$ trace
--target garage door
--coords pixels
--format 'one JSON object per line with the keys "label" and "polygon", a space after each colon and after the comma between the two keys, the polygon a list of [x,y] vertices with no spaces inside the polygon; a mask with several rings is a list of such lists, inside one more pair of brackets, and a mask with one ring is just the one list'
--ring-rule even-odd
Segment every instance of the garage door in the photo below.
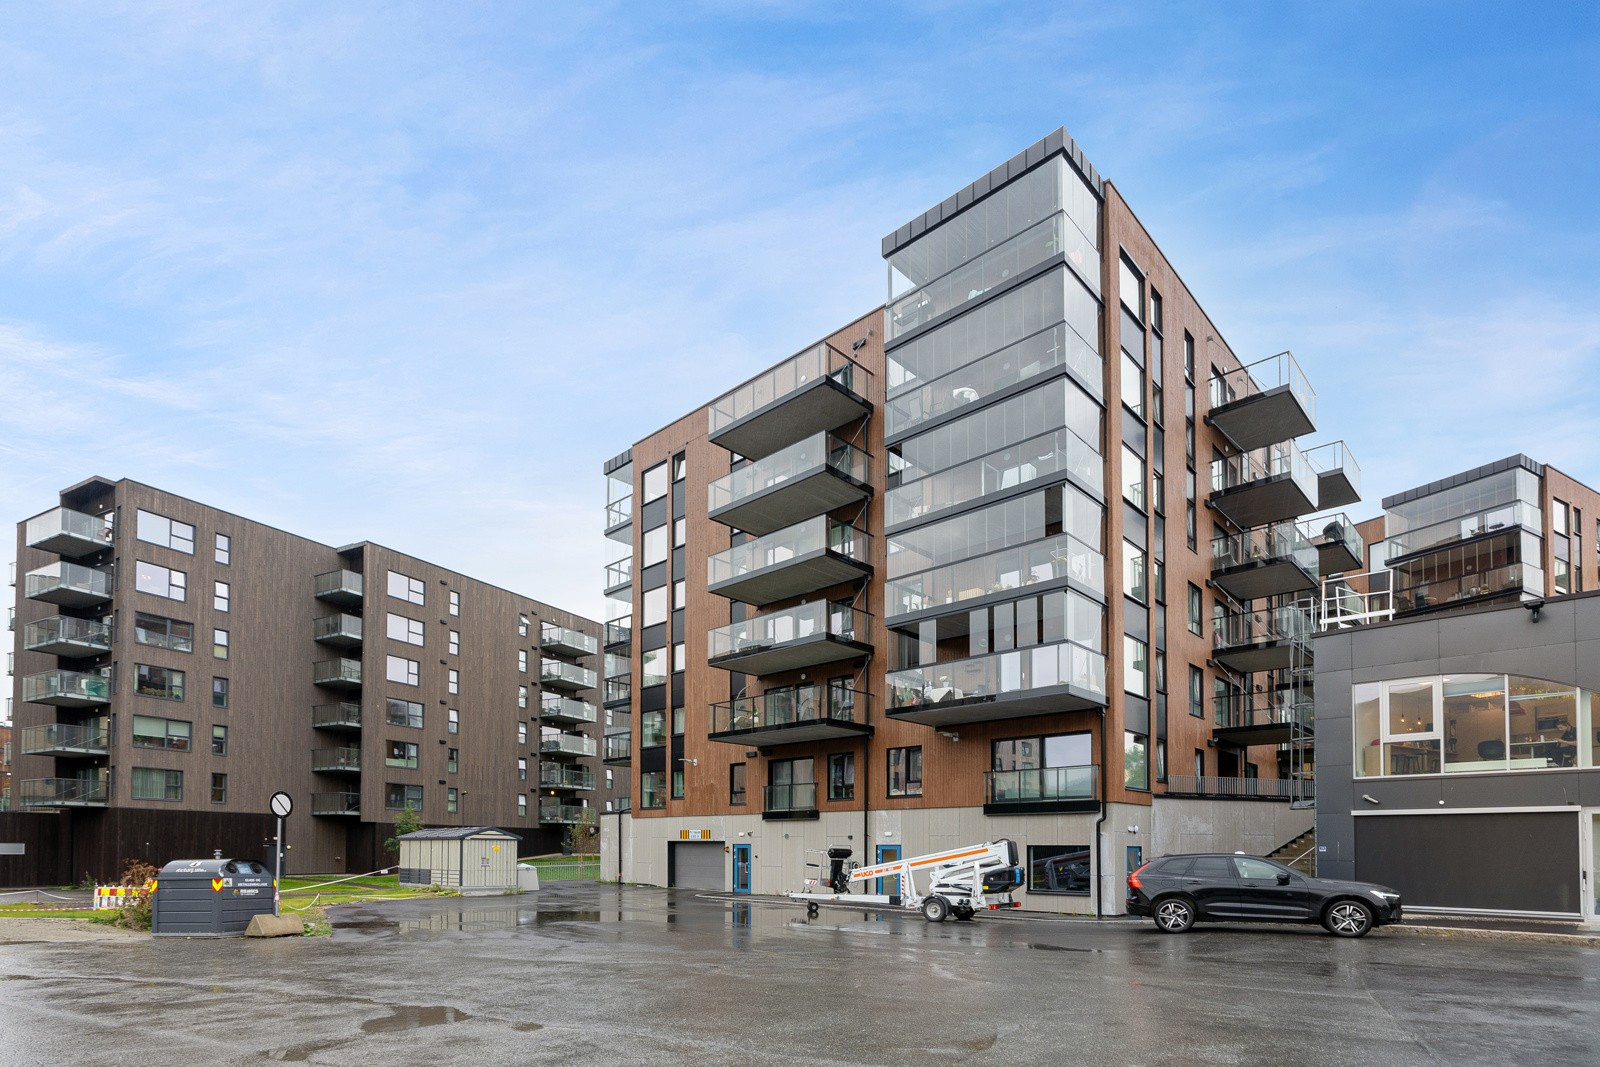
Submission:
{"label": "garage door", "polygon": [[1581,908],[1577,813],[1573,812],[1513,812],[1375,816],[1356,817],[1356,879],[1391,885],[1402,893],[1405,905],[1578,914]]}
{"label": "garage door", "polygon": [[727,891],[728,857],[721,842],[669,842],[671,874],[670,884],[676,887],[720,891]]}

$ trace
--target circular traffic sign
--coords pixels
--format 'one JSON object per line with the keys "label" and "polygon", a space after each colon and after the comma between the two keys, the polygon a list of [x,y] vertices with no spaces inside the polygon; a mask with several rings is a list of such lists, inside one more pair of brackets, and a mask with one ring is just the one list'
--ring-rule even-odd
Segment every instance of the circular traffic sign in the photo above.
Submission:
{"label": "circular traffic sign", "polygon": [[269,801],[272,812],[280,818],[289,816],[293,808],[292,798],[285,792],[280,791],[273,793]]}

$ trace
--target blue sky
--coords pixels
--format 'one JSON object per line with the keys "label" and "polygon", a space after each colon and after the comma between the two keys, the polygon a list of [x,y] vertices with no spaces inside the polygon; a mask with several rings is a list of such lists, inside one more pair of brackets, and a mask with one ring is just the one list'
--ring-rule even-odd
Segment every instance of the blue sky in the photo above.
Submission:
{"label": "blue sky", "polygon": [[131,477],[334,544],[369,538],[582,612],[601,614],[603,459],[883,300],[881,235],[1062,124],[1126,197],[1241,356],[1293,349],[1317,389],[1321,439],[1347,438],[1363,468],[1366,516],[1387,493],[1521,450],[1600,486],[1600,77],[1600,15],[1587,3],[956,3],[832,5],[727,1],[699,3],[11,4],[0,15],[0,511],[15,520],[49,507],[57,490],[92,474]]}

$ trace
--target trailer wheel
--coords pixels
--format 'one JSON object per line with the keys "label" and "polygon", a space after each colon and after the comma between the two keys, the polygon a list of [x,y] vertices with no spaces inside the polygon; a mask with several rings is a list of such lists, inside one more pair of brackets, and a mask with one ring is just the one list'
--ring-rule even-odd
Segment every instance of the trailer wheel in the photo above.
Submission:
{"label": "trailer wheel", "polygon": [[950,905],[940,896],[930,896],[922,902],[921,910],[926,920],[933,923],[939,923],[944,921],[950,913]]}

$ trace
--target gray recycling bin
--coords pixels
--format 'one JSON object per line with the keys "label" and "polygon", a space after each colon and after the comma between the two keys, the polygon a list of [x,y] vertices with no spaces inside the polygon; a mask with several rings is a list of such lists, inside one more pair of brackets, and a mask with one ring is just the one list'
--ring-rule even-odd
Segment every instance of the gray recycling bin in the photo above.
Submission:
{"label": "gray recycling bin", "polygon": [[270,869],[255,861],[229,859],[196,859],[171,861],[160,870],[152,906],[152,934],[159,936],[241,936],[254,915],[274,912],[274,882]]}

